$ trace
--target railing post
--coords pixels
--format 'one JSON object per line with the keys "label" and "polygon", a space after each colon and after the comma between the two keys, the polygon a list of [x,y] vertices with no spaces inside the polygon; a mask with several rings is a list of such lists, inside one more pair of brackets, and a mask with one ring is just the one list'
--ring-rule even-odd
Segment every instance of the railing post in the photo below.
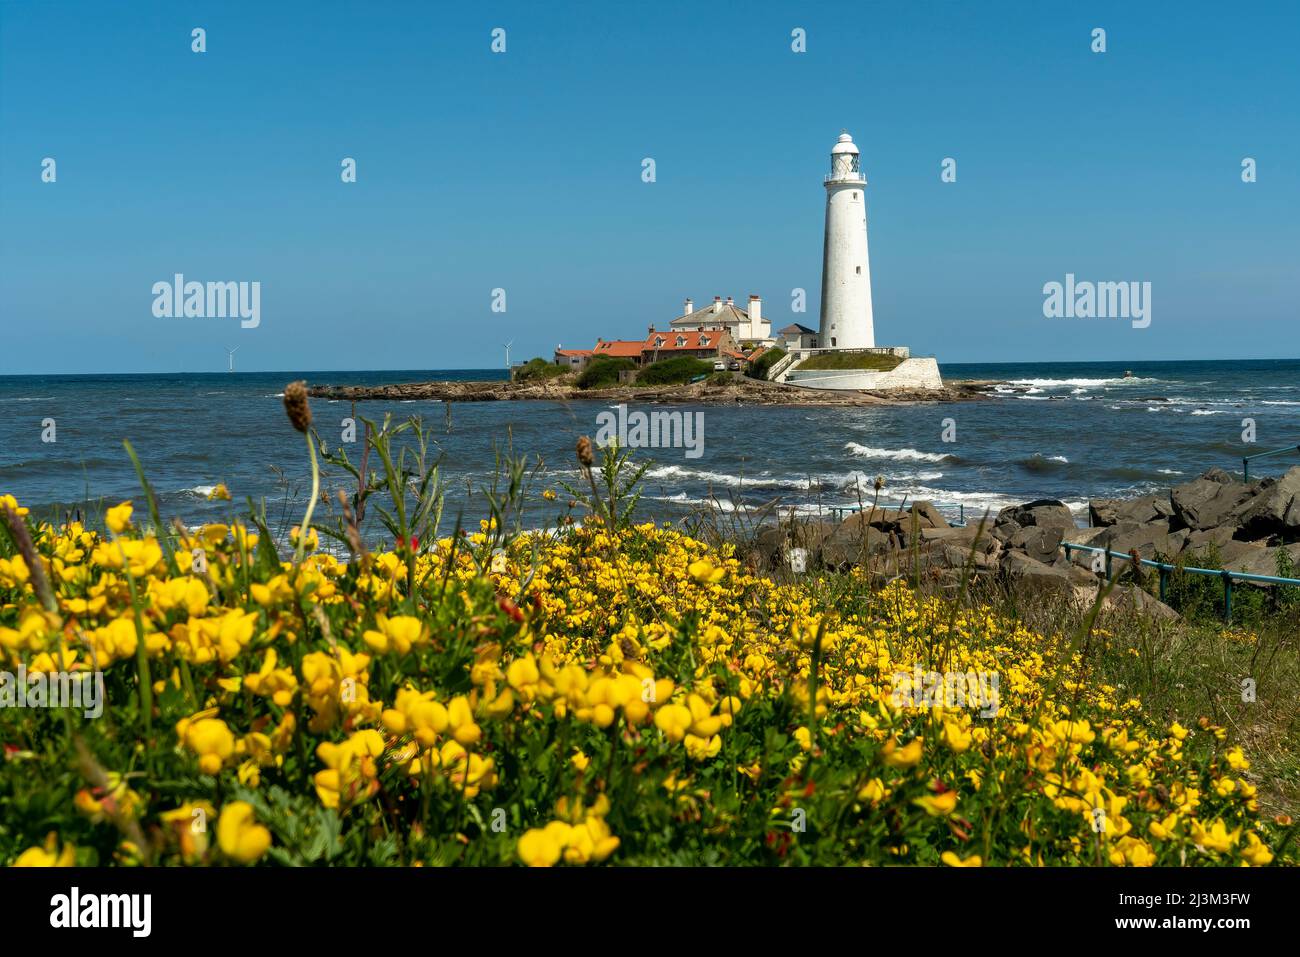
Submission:
{"label": "railing post", "polygon": [[1166,567],[1162,564],[1159,570],[1159,597],[1162,602],[1165,602],[1166,598],[1168,571]]}
{"label": "railing post", "polygon": [[1224,581],[1224,614],[1225,622],[1230,623],[1232,614],[1232,581],[1230,573],[1226,570],[1221,573]]}
{"label": "railing post", "polygon": [[1243,457],[1243,479],[1245,483],[1249,483],[1249,457]]}

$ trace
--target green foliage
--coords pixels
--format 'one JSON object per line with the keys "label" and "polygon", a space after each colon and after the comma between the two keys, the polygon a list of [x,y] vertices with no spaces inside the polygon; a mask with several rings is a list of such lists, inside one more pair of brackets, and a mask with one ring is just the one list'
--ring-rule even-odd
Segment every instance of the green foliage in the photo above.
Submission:
{"label": "green foliage", "polygon": [[678,356],[655,362],[644,368],[637,377],[637,383],[655,385],[685,383],[698,376],[711,374],[714,370],[712,363],[689,356]]}
{"label": "green foliage", "polygon": [[801,371],[840,370],[891,371],[902,363],[902,359],[894,355],[873,353],[829,352],[815,355],[800,362],[797,368]]}
{"label": "green foliage", "polygon": [[627,358],[616,358],[603,357],[594,359],[578,377],[576,383],[581,389],[593,389],[610,387],[618,384],[619,372],[636,369],[636,364]]}
{"label": "green foliage", "polygon": [[764,352],[755,360],[749,363],[746,372],[747,376],[755,379],[766,380],[771,369],[775,365],[788,354],[778,346]]}
{"label": "green foliage", "polygon": [[514,371],[514,381],[518,382],[543,381],[566,374],[570,370],[540,357],[535,357]]}

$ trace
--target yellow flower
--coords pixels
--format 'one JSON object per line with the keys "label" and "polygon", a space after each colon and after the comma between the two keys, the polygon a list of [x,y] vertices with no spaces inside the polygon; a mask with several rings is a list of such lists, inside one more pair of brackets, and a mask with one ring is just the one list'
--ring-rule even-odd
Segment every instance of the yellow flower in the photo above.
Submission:
{"label": "yellow flower", "polygon": [[1208,829],[1198,820],[1193,820],[1191,824],[1191,838],[1193,843],[1207,850],[1219,852],[1225,852],[1229,850],[1238,842],[1240,835],[1240,827],[1229,833],[1222,819],[1214,821]]}
{"label": "yellow flower", "polygon": [[707,559],[699,559],[688,566],[687,573],[695,581],[702,584],[714,584],[722,580],[726,573],[725,568],[717,568]]}
{"label": "yellow flower", "polygon": [[43,847],[32,847],[23,852],[11,866],[18,867],[71,867],[75,865],[75,846],[66,842],[59,851],[57,834],[51,830],[47,836]]}
{"label": "yellow flower", "polygon": [[202,772],[209,775],[215,775],[219,773],[224,763],[234,754],[235,746],[234,736],[224,721],[216,718],[202,718],[188,725],[181,734],[184,744],[199,757],[199,767]]}
{"label": "yellow flower", "polygon": [[982,859],[979,854],[972,855],[966,858],[960,858],[957,854],[952,851],[945,851],[941,856],[941,861],[945,864],[952,867],[982,867]]}
{"label": "yellow flower", "polygon": [[117,534],[121,534],[129,528],[134,507],[130,501],[125,501],[107,510],[105,516],[105,523],[110,530]]}
{"label": "yellow flower", "polygon": [[370,648],[380,654],[393,653],[404,655],[410,651],[413,645],[427,640],[429,635],[427,627],[419,618],[403,615],[389,618],[379,613],[376,617],[379,630],[366,630],[363,635],[363,639]]}
{"label": "yellow flower", "polygon": [[905,768],[914,766],[920,762],[923,752],[923,745],[920,738],[916,738],[900,749],[896,738],[890,738],[883,747],[881,753],[882,759],[887,766],[899,768]]}
{"label": "yellow flower", "polygon": [[665,735],[671,742],[676,743],[682,741],[691,725],[692,721],[691,711],[685,706],[678,704],[669,704],[659,709],[655,714],[654,723]]}
{"label": "yellow flower", "polygon": [[224,483],[218,483],[207,496],[208,501],[218,500],[231,501],[231,496],[227,487]]}
{"label": "yellow flower", "polygon": [[1246,846],[1240,849],[1239,854],[1245,861],[1254,866],[1263,866],[1268,864],[1273,860],[1274,856],[1268,847],[1259,838],[1253,831],[1246,834]]}
{"label": "yellow flower", "polygon": [[530,867],[549,867],[558,862],[561,856],[564,844],[567,839],[569,826],[561,822],[552,822],[543,829],[529,829],[517,842],[517,852],[521,860]]}
{"label": "yellow flower", "polygon": [[217,826],[218,844],[225,855],[235,861],[246,864],[257,860],[266,852],[271,842],[270,830],[256,822],[252,806],[246,802],[236,801],[223,806]]}
{"label": "yellow flower", "polygon": [[957,791],[949,790],[937,795],[927,795],[913,800],[913,804],[923,809],[928,815],[936,817],[945,817],[951,814],[955,808],[958,801]]}

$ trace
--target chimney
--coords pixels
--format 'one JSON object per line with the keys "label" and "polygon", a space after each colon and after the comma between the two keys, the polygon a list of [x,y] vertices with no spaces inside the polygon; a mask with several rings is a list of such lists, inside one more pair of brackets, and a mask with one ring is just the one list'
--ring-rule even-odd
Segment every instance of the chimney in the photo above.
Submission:
{"label": "chimney", "polygon": [[687,298],[684,303],[684,309],[683,316],[691,314],[694,310],[693,299]]}
{"label": "chimney", "polygon": [[715,296],[712,307],[712,311],[715,315],[721,311],[722,303],[720,296]]}
{"label": "chimney", "polygon": [[655,327],[652,323],[648,327],[648,335],[651,335],[655,333]]}
{"label": "chimney", "polygon": [[756,331],[758,326],[762,322],[761,307],[761,298],[752,294],[749,297],[748,311],[750,320],[751,328]]}
{"label": "chimney", "polygon": [[726,300],[726,305],[730,306],[734,306],[734,301],[732,297],[728,296]]}

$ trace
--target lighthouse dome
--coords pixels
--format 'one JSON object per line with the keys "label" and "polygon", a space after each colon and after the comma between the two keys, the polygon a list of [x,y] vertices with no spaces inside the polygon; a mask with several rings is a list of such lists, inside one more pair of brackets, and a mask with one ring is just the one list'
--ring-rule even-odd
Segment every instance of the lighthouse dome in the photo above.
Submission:
{"label": "lighthouse dome", "polygon": [[851,135],[844,131],[839,137],[837,143],[832,150],[832,155],[845,153],[856,154],[860,152],[853,142]]}

